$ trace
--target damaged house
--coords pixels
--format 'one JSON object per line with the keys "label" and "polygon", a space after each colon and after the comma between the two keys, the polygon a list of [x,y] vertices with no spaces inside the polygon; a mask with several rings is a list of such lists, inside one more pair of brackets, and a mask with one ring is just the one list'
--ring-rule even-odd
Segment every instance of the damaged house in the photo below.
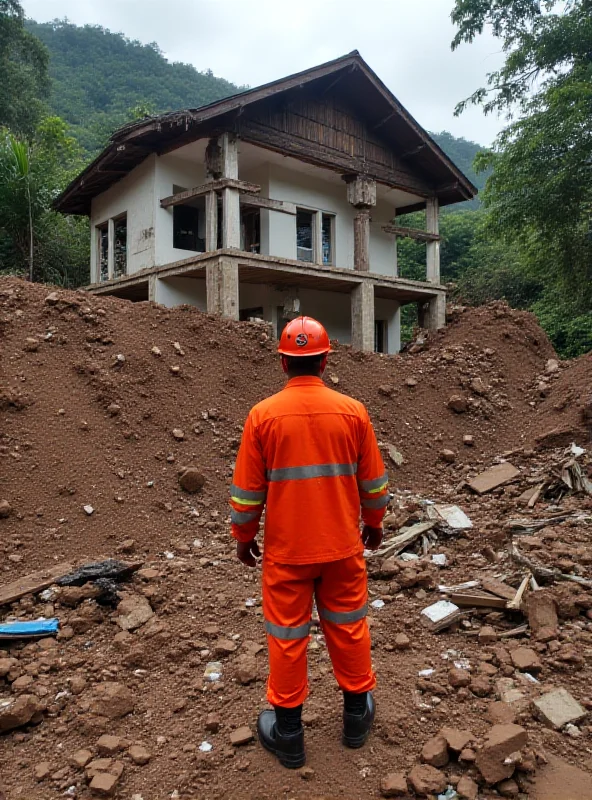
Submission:
{"label": "damaged house", "polygon": [[[149,300],[168,306],[187,304],[234,319],[264,318],[278,335],[286,321],[301,312],[321,319],[332,337],[362,350],[396,353],[400,346],[400,308],[405,304],[416,303],[421,324],[433,330],[445,325],[445,289],[440,282],[439,208],[473,198],[477,190],[379,80],[356,51],[339,59],[200,108],[169,113],[129,124],[115,133],[104,151],[78,176],[54,203],[58,211],[91,217],[91,292],[138,300]],[[397,239],[403,235],[426,242],[426,280],[414,281],[398,276]],[[416,230],[397,226],[397,216],[426,208],[426,230]]]}

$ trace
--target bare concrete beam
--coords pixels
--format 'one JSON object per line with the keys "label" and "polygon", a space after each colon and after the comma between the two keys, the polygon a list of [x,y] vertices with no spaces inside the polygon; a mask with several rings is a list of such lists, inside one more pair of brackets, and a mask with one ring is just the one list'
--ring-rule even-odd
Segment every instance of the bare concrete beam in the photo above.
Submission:
{"label": "bare concrete beam", "polygon": [[206,194],[206,251],[211,252],[217,249],[218,245],[218,197],[215,191],[211,191]]}
{"label": "bare concrete beam", "polygon": [[161,208],[166,208],[181,204],[197,197],[203,196],[213,191],[218,192],[230,188],[242,193],[253,194],[259,193],[261,189],[259,185],[231,178],[222,178],[177,194],[161,199],[160,204]]}
{"label": "bare concrete beam", "polygon": [[439,237],[427,243],[427,281],[434,283],[440,284],[440,249],[439,226],[439,202],[437,197],[428,198],[426,205],[426,222],[427,232]]}
{"label": "bare concrete beam", "polygon": [[235,320],[239,320],[239,283],[238,260],[220,258],[216,261],[206,265],[206,286],[207,308],[208,313],[220,315]]}
{"label": "bare concrete beam", "polygon": [[358,271],[368,272],[370,269],[370,210],[367,208],[360,208],[357,213],[354,219],[354,268]]}
{"label": "bare concrete beam", "polygon": [[351,295],[351,342],[354,349],[370,352],[374,351],[374,285],[368,281],[364,281],[353,289]]}

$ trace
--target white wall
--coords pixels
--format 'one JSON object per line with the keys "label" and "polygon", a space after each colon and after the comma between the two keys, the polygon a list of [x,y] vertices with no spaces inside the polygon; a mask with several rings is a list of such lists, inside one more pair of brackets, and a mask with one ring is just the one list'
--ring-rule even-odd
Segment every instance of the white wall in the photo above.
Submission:
{"label": "white wall", "polygon": [[156,246],[155,253],[155,263],[157,267],[194,256],[195,252],[173,247],[173,208],[164,209],[160,208],[160,200],[173,194],[173,185],[180,186],[190,189],[205,184],[205,168],[203,162],[179,158],[175,153],[171,153],[156,158],[155,192],[154,199],[155,231]]}
{"label": "white wall", "polygon": [[180,277],[172,277],[164,279],[156,278],[154,302],[168,307],[172,307],[185,304],[194,306],[203,311],[207,310],[206,287],[206,282],[204,279]]}
{"label": "white wall", "polygon": [[155,263],[154,192],[154,184],[156,156],[150,155],[130,173],[107,190],[92,200],[90,220],[91,226],[91,283],[98,282],[98,237],[96,227],[114,217],[127,213],[127,273],[131,274],[145,268],[153,267]]}
{"label": "white wall", "polygon": [[387,352],[391,354],[399,353],[401,346],[400,317],[400,305],[397,301],[384,298],[375,298],[375,320],[384,320],[388,323],[387,330]]}

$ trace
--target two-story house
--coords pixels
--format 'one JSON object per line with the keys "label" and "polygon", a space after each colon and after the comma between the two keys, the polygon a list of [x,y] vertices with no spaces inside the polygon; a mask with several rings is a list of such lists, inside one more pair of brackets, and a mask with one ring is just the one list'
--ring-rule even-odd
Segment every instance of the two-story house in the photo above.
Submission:
{"label": "two-story house", "polygon": [[[74,180],[54,204],[61,212],[91,216],[91,292],[138,300],[150,300],[168,306],[187,304],[235,319],[258,317],[271,323],[278,334],[286,320],[301,312],[321,319],[332,337],[363,350],[393,353],[400,349],[400,307],[411,302],[418,304],[422,325],[435,330],[445,324],[445,289],[440,283],[439,207],[474,198],[477,190],[403,107],[355,51],[329,63],[197,109],[183,110],[131,123],[115,133],[106,149]],[[398,275],[397,238],[408,235],[426,243],[426,281],[411,281]],[[397,225],[397,215],[426,208],[426,230],[414,230]]]}

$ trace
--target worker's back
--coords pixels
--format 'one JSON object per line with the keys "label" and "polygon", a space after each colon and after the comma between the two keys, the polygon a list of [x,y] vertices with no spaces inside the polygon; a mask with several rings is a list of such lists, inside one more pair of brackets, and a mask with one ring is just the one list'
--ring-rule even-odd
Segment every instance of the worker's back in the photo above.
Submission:
{"label": "worker's back", "polygon": [[[384,470],[367,412],[360,402],[327,388],[320,378],[307,376],[291,379],[285,389],[255,406],[250,413],[248,422],[249,434],[262,456],[259,484],[264,480],[267,489],[264,550],[266,557],[281,563],[303,564],[323,562],[346,558],[362,550],[359,528],[360,508],[360,491],[376,484],[376,477],[384,478]],[[252,462],[244,465],[249,474],[244,474],[239,456],[235,478],[243,486],[253,478]]]}

